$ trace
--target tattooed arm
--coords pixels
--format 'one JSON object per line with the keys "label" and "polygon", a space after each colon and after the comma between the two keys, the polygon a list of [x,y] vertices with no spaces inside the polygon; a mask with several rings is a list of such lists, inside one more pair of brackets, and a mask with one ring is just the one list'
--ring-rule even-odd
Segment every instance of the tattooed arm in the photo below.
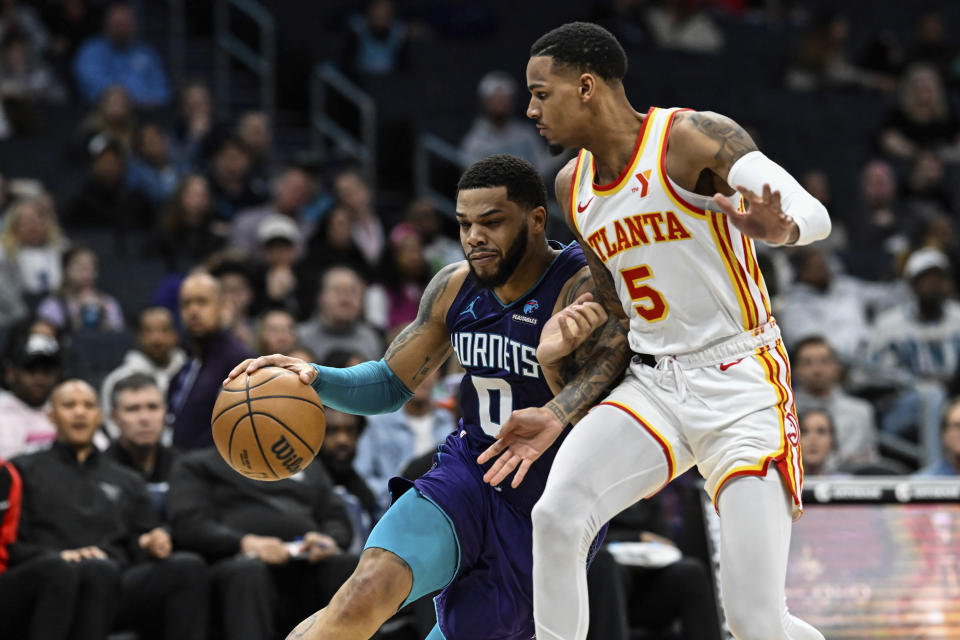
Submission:
{"label": "tattooed arm", "polygon": [[459,262],[447,266],[435,275],[424,291],[416,319],[393,340],[387,349],[384,360],[397,377],[411,390],[416,389],[424,379],[440,367],[452,351],[451,344],[445,321],[446,314],[468,272],[467,262]]}

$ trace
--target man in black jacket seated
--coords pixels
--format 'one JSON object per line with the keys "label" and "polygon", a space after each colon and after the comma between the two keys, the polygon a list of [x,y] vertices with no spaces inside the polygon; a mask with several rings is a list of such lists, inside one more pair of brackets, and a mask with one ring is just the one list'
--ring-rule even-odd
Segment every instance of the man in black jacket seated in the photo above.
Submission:
{"label": "man in black jacket seated", "polygon": [[332,481],[322,465],[315,462],[293,477],[273,482],[258,482],[241,476],[224,462],[215,448],[184,453],[174,467],[166,504],[177,544],[202,554],[211,562],[215,604],[222,611],[221,622],[226,637],[235,640],[267,640],[277,637],[277,629],[287,629],[304,616],[325,605],[357,565],[358,557],[341,551],[350,547],[352,535],[350,521],[343,503],[335,494]]}
{"label": "man in black jacket seated", "polygon": [[75,611],[71,623],[71,640],[102,640],[111,629],[136,629],[142,638],[162,638],[166,640],[202,640],[207,632],[208,572],[202,559],[191,553],[173,552],[169,534],[160,526],[142,479],[104,456],[93,446],[93,436],[101,424],[101,413],[94,389],[84,381],[74,379],[61,383],[52,393],[50,416],[58,431],[58,440],[48,449],[13,460],[23,480],[23,509],[19,540],[10,547],[11,566],[51,551],[59,553],[61,560],[76,564],[79,576]]}

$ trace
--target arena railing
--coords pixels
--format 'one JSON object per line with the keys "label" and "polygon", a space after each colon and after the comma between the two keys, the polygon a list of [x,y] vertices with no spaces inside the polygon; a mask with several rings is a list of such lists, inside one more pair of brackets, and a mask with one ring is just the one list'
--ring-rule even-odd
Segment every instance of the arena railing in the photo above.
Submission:
{"label": "arena railing", "polygon": [[418,197],[426,198],[440,211],[447,215],[453,217],[456,207],[454,200],[450,196],[451,190],[435,187],[436,163],[441,161],[457,170],[457,174],[465,168],[465,162],[458,148],[432,133],[423,133],[419,136],[415,152],[414,165],[416,192]]}
{"label": "arena railing", "polygon": [[[275,19],[260,3],[253,0],[217,0],[214,8],[215,54],[215,93],[218,104],[224,107],[230,104],[231,77],[231,62],[237,61],[251,71],[259,79],[260,106],[267,114],[272,122],[276,123],[276,92],[275,87],[276,61]],[[254,49],[235,34],[231,27],[231,11],[237,11],[254,22],[259,32],[258,48]]]}
{"label": "arena railing", "polygon": [[[311,144],[313,148],[328,152],[332,150],[345,154],[359,162],[365,178],[372,188],[376,189],[377,125],[377,111],[374,99],[347,77],[330,62],[317,65],[311,78]],[[359,123],[358,132],[351,132],[336,120],[332,102],[333,94],[344,100],[357,112]]]}

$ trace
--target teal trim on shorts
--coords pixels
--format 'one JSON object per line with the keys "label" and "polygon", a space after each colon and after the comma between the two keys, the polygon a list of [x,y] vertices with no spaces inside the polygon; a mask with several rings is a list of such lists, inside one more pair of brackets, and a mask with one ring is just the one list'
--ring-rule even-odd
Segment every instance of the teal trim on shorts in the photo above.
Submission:
{"label": "teal trim on shorts", "polygon": [[411,569],[413,581],[410,593],[400,608],[428,594],[446,587],[458,573],[460,564],[460,547],[454,526],[448,515],[430,499],[411,487],[394,503],[371,531],[364,548],[381,548],[393,553],[403,560]]}
{"label": "teal trim on shorts", "polygon": [[432,629],[428,635],[424,640],[446,640],[446,639],[439,627],[438,623]]}

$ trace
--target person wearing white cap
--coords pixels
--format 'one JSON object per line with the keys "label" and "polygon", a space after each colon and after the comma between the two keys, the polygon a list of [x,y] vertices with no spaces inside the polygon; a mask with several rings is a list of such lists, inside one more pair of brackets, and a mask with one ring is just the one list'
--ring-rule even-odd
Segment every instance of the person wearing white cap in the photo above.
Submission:
{"label": "person wearing white cap", "polygon": [[951,265],[946,255],[934,248],[923,248],[914,252],[905,263],[903,276],[910,286],[914,299],[887,311],[878,317],[868,348],[868,359],[875,367],[909,374],[915,382],[899,394],[895,402],[881,417],[881,430],[901,436],[909,434],[918,428],[923,460],[929,463],[940,458],[939,424],[947,396],[947,388],[960,372],[960,303],[952,299]]}
{"label": "person wearing white cap", "polygon": [[279,214],[273,214],[263,219],[257,229],[257,238],[263,258],[263,282],[267,305],[271,308],[280,308],[294,313],[298,312],[297,293],[299,283],[293,267],[299,255],[298,245],[302,238],[299,226],[294,220]]}

